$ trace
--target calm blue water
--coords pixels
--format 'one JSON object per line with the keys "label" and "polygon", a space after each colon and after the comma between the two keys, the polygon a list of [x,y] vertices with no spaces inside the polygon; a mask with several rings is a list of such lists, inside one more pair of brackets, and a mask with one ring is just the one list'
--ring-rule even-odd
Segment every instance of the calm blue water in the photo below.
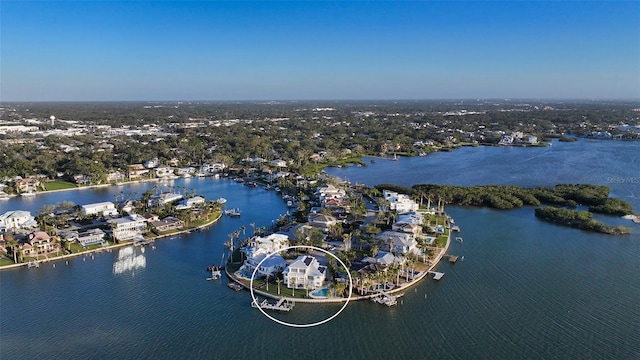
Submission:
{"label": "calm blue water", "polygon": [[[438,266],[446,275],[438,282],[427,280],[406,293],[399,305],[390,309],[371,302],[352,302],[335,320],[315,328],[295,329],[276,324],[251,307],[249,293],[229,291],[225,281],[206,281],[205,267],[219,261],[228,233],[253,221],[259,226],[267,225],[287,208],[274,192],[245,187],[227,180],[191,179],[189,185],[209,198],[227,197],[227,206],[242,208],[242,218],[227,218],[207,230],[156,242],[156,249],[133,254],[144,257],[145,266],[114,275],[119,251],[72,260],[35,269],[19,269],[0,272],[0,359],[42,358],[53,359],[119,358],[175,359],[324,358],[355,359],[408,358],[497,359],[638,358],[640,346],[640,227],[627,221],[606,217],[609,223],[621,222],[633,228],[633,236],[613,237],[561,227],[536,220],[530,208],[507,211],[453,207],[447,209],[461,226],[464,243],[453,242],[450,253],[465,256],[465,260]],[[640,211],[640,185],[632,180],[640,175],[640,143],[598,142],[579,142],[540,149],[470,148],[394,162],[381,160],[366,168],[332,169],[330,173],[371,185],[382,182],[406,185],[431,182],[465,185],[491,183],[523,185],[551,185],[561,182],[590,182],[610,185],[613,194],[632,202],[636,211]],[[31,200],[16,199],[0,205],[3,212],[9,206],[37,211],[39,201],[55,202],[70,199],[79,204],[113,199],[115,188],[102,191],[78,191],[47,195]],[[284,321],[302,323],[332,316],[340,306],[297,304],[293,312],[277,315]],[[150,184],[136,186],[140,194]]]}

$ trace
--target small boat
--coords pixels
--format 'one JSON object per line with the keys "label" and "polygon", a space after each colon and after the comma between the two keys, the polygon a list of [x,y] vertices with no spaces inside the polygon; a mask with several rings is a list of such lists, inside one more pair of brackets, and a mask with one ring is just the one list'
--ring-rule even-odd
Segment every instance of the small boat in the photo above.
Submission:
{"label": "small boat", "polygon": [[261,309],[274,310],[289,312],[294,306],[294,302],[288,301],[281,297],[276,304],[269,303],[265,298],[259,305],[256,301],[252,301],[251,305],[254,309],[260,307]]}
{"label": "small boat", "polygon": [[451,227],[451,230],[457,232],[461,231],[460,230],[459,226],[455,225]]}
{"label": "small boat", "polygon": [[457,237],[455,238],[456,240],[457,241],[461,243],[463,242],[463,238],[461,237]]}
{"label": "small boat", "polygon": [[23,197],[34,197],[36,196],[36,192],[30,191],[31,192],[27,192],[21,193],[22,198]]}
{"label": "small boat", "polygon": [[224,198],[223,197],[219,198],[215,201],[221,204],[224,204],[228,201]]}
{"label": "small boat", "polygon": [[235,282],[229,282],[228,285],[228,287],[236,291],[239,291],[243,289],[243,286]]}
{"label": "small boat", "polygon": [[233,217],[238,217],[242,214],[241,213],[239,209],[229,209],[224,211],[224,214]]}

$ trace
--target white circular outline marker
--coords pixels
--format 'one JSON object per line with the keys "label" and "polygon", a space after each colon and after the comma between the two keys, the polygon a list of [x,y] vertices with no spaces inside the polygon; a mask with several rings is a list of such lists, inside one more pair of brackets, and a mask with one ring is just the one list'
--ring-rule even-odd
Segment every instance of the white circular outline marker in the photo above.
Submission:
{"label": "white circular outline marker", "polygon": [[257,271],[265,260],[274,255],[283,251],[286,251],[291,249],[302,248],[317,250],[325,253],[335,258],[345,269],[349,278],[349,295],[344,304],[335,314],[328,318],[318,322],[306,324],[297,324],[285,322],[275,318],[266,313],[260,306],[256,306],[265,316],[273,321],[282,325],[299,328],[305,328],[323,324],[335,318],[345,309],[352,297],[353,284],[353,280],[348,268],[337,256],[323,249],[317,247],[304,245],[299,245],[295,246],[290,246],[279,250],[270,254],[259,262],[252,273],[250,281],[249,288],[252,299],[252,303],[259,305],[256,296],[254,295],[253,282]]}

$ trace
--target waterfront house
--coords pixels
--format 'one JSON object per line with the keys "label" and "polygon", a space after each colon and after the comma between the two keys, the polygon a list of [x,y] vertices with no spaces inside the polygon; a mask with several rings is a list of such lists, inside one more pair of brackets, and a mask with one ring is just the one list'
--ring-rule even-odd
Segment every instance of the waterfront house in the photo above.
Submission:
{"label": "waterfront house", "polygon": [[40,180],[36,178],[31,177],[29,178],[19,179],[15,181],[15,188],[18,193],[28,193],[35,192],[39,189],[43,189],[43,186]]}
{"label": "waterfront house", "polygon": [[399,194],[399,193],[387,190],[383,190],[383,195],[384,199],[388,201],[390,210],[394,210],[399,213],[417,212],[419,206],[415,201],[411,200],[409,196],[405,194]]}
{"label": "waterfront house", "polygon": [[167,177],[174,176],[174,170],[170,167],[166,166],[162,166],[160,167],[156,167],[155,169],[156,177],[162,178],[163,177]]}
{"label": "waterfront house", "polygon": [[81,206],[81,210],[84,216],[89,216],[99,215],[104,216],[117,216],[118,212],[113,202],[101,202],[99,203],[95,203],[83,205]]}
{"label": "waterfront house", "polygon": [[134,165],[129,165],[128,169],[128,173],[129,179],[136,179],[141,177],[147,174],[151,171],[143,166],[145,165],[139,164],[132,164]]}
{"label": "waterfront house", "polygon": [[417,224],[400,222],[397,222],[392,225],[392,231],[402,232],[405,233],[412,234],[415,236],[413,237],[421,235],[422,231],[422,226],[421,226]]}
{"label": "waterfront house", "polygon": [[242,252],[246,254],[247,259],[240,270],[243,274],[252,273],[260,262],[264,260],[257,272],[257,276],[273,276],[279,272],[284,270],[286,266],[286,262],[282,256],[275,253],[289,246],[289,239],[287,235],[283,234],[272,234],[266,237],[255,237],[251,240],[250,245],[242,249]]}
{"label": "waterfront house", "polygon": [[53,238],[50,235],[43,231],[33,231],[35,232],[28,233],[25,240],[18,245],[22,249],[24,256],[34,256],[38,254],[45,254],[57,250],[57,248]]}
{"label": "waterfront house", "polygon": [[156,207],[163,206],[166,204],[181,200],[184,197],[180,194],[176,193],[170,193],[166,192],[168,193],[164,193],[157,195],[153,196],[150,198],[148,203],[150,207]]}
{"label": "waterfront house", "polygon": [[148,224],[159,232],[163,232],[180,229],[185,226],[183,221],[171,216],[170,216],[158,221],[152,221]]}
{"label": "waterfront house", "polygon": [[414,235],[410,233],[401,232],[395,231],[384,231],[376,236],[376,238],[384,243],[389,247],[389,251],[399,254],[405,254],[410,253],[419,254],[420,252],[417,246],[417,242]]}
{"label": "waterfront house", "polygon": [[147,223],[145,218],[137,214],[132,214],[126,217],[109,220],[109,222],[112,228],[112,235],[115,240],[130,240],[146,231]]}
{"label": "waterfront house", "polygon": [[312,290],[320,288],[324,285],[326,276],[326,267],[320,265],[318,261],[313,256],[307,255],[301,255],[288,266],[285,269],[283,273],[284,283],[289,288],[300,288]]}
{"label": "waterfront house", "polygon": [[84,247],[95,244],[102,244],[106,241],[104,240],[105,232],[98,228],[94,228],[81,233],[75,232],[69,232],[68,237],[67,235],[67,240],[72,241],[76,241]]}
{"label": "waterfront house", "polygon": [[155,158],[148,160],[143,163],[143,166],[148,169],[152,169],[158,167],[159,165],[159,160],[158,158]]}
{"label": "waterfront house", "polygon": [[27,211],[16,210],[14,211],[8,211],[0,215],[0,232],[14,231],[20,229],[27,229],[36,227],[37,223],[31,213]]}
{"label": "waterfront house", "polygon": [[124,180],[125,178],[125,174],[122,172],[118,170],[114,170],[116,171],[110,171],[106,176],[108,182],[119,182]]}

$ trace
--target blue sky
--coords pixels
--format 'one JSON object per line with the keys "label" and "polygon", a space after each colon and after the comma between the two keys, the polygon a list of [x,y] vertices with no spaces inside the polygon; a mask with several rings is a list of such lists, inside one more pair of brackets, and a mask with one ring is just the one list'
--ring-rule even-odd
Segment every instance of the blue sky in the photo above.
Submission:
{"label": "blue sky", "polygon": [[0,101],[227,100],[526,98],[640,99],[640,1],[470,2],[261,2],[79,1],[0,1]]}

